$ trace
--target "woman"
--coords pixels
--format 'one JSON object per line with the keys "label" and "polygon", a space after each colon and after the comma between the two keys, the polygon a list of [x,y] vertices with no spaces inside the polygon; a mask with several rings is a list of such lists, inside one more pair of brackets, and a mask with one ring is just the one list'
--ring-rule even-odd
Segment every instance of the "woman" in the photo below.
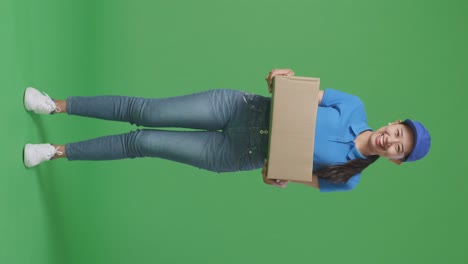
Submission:
{"label": "woman", "polygon": [[[46,94],[42,94],[34,88],[26,88],[24,102],[26,110],[41,114],[51,114],[62,113],[118,121],[123,121],[146,127],[181,127],[205,130],[203,131],[172,131],[152,129],[138,129],[125,134],[107,136],[79,142],[62,145],[42,144],[26,144],[24,150],[24,162],[26,167],[32,167],[51,159],[66,158],[70,160],[109,160],[142,157],[156,157],[172,160],[216,172],[223,172],[258,169],[262,167],[263,181],[267,184],[285,188],[289,181],[273,180],[266,178],[269,121],[270,115],[270,98],[241,91],[226,89],[218,89],[187,95],[168,98],[144,98],[117,96],[71,97],[64,100],[53,100]],[[341,191],[353,189],[359,181],[361,171],[373,162],[379,157],[384,157],[397,164],[421,159],[428,153],[431,141],[429,133],[423,125],[418,122],[408,119],[403,122],[399,120],[374,131],[367,125],[364,106],[358,97],[331,89],[320,91],[315,137],[313,181],[301,183],[317,188],[321,191]],[[278,75],[295,76],[291,69],[274,69],[265,77],[271,94],[273,77]]]}

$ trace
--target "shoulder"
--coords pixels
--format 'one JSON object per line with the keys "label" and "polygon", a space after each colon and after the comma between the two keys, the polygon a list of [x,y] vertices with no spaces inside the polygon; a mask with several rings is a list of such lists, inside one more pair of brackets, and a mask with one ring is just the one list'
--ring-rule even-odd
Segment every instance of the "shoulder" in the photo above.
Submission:
{"label": "shoulder", "polygon": [[363,107],[363,103],[359,97],[355,95],[344,92],[329,88],[324,89],[323,97],[321,102],[321,106],[341,106],[345,105],[348,106]]}
{"label": "shoulder", "polygon": [[330,107],[335,109],[339,112],[341,116],[347,119],[349,118],[356,121],[359,120],[367,121],[366,110],[363,102],[358,96],[351,94],[328,88],[324,92],[320,106],[325,107]]}

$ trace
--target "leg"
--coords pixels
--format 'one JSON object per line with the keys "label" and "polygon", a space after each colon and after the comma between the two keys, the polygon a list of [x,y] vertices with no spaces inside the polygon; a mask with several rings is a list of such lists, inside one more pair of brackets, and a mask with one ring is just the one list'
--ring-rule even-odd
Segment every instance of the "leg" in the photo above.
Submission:
{"label": "leg", "polygon": [[215,130],[224,129],[237,111],[238,106],[243,100],[243,92],[241,91],[226,89],[216,89],[187,95],[165,98],[146,98],[119,96],[72,97],[68,97],[66,103],[66,111],[71,115],[77,115],[117,121],[125,121],[138,126],[157,127],[181,127],[198,129]]}
{"label": "leg", "polygon": [[245,148],[240,144],[234,143],[230,136],[222,132],[214,131],[171,131],[143,129],[124,134],[101,137],[80,142],[67,144],[65,146],[66,157],[70,160],[112,160],[128,158],[145,157],[154,157],[166,159],[191,165],[196,167],[218,172],[239,171],[239,159],[240,153]]}
{"label": "leg", "polygon": [[264,132],[269,127],[270,99],[264,97],[246,93],[241,99],[241,103],[237,105],[236,115],[229,122],[233,126],[227,127],[223,132],[207,131],[183,131],[139,130],[125,134],[102,137],[80,142],[63,145],[54,145],[63,155],[55,155],[54,158],[66,157],[70,160],[109,160],[140,157],[158,157],[188,164],[209,170],[219,172],[257,169],[263,167],[263,161],[267,154],[268,142],[268,136]]}
{"label": "leg", "polygon": [[56,108],[53,113],[53,114],[60,113],[66,113],[66,100],[54,100],[56,99],[53,100],[57,107]]}
{"label": "leg", "polygon": [[52,159],[65,158],[66,158],[66,153],[65,146],[63,145],[59,145],[53,144],[54,147],[57,151],[53,157],[52,158]]}

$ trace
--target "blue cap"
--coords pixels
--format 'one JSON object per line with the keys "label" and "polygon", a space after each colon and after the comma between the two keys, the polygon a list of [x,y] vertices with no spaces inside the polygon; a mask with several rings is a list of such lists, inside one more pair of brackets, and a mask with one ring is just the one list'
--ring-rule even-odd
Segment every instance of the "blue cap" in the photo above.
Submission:
{"label": "blue cap", "polygon": [[403,123],[407,125],[412,129],[414,136],[414,144],[412,152],[402,161],[408,162],[415,161],[420,159],[427,155],[429,151],[431,143],[431,138],[429,133],[427,129],[420,123],[414,120],[406,119]]}

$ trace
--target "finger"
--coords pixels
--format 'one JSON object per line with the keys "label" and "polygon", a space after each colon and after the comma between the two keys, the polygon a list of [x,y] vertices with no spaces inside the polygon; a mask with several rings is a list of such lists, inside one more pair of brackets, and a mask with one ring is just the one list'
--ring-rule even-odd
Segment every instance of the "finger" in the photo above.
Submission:
{"label": "finger", "polygon": [[294,73],[292,72],[283,72],[285,73],[280,73],[274,75],[276,76],[294,76]]}
{"label": "finger", "polygon": [[283,188],[287,187],[288,181],[284,180],[285,181],[281,181],[278,183],[277,184],[278,187]]}
{"label": "finger", "polygon": [[277,72],[272,73],[268,80],[269,86],[270,84],[270,89],[272,89],[273,83],[273,79],[277,76],[294,76],[294,73],[292,73],[289,71],[281,70],[275,71]]}
{"label": "finger", "polygon": [[271,85],[271,80],[268,76],[266,79],[266,81],[269,88]]}
{"label": "finger", "polygon": [[276,76],[280,73],[276,72],[274,72],[270,75],[269,80],[271,82],[272,82],[275,76]]}
{"label": "finger", "polygon": [[291,72],[294,72],[290,69],[277,69],[272,72],[274,76],[275,75],[285,75]]}
{"label": "finger", "polygon": [[283,69],[274,69],[271,71],[270,72],[268,76],[268,80],[271,82],[273,78],[277,75],[281,75],[287,73],[285,72],[289,72],[287,70]]}
{"label": "finger", "polygon": [[273,74],[275,70],[271,70],[267,76],[267,79],[270,80],[271,80]]}
{"label": "finger", "polygon": [[284,188],[287,186],[284,184],[274,183],[273,185],[280,188]]}
{"label": "finger", "polygon": [[264,183],[271,185],[277,186],[277,182],[276,184],[273,180],[266,178],[262,179],[264,180]]}

